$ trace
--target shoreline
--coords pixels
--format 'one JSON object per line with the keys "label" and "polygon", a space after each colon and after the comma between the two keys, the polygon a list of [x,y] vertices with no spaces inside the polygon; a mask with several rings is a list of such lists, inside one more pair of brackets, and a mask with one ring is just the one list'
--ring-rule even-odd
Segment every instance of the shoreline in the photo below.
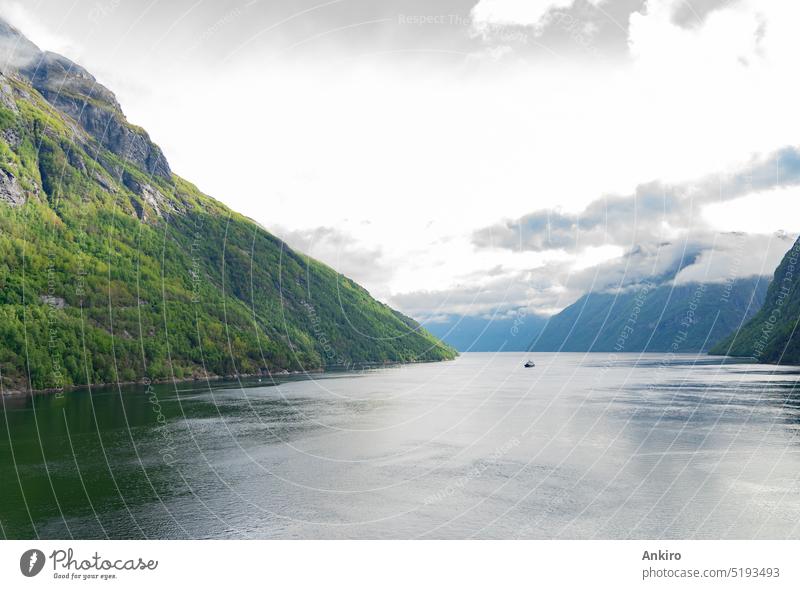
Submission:
{"label": "shoreline", "polygon": [[285,369],[274,373],[261,373],[224,375],[193,376],[178,378],[168,378],[154,379],[144,378],[133,381],[120,381],[74,385],[59,388],[29,389],[24,390],[4,388],[0,397],[19,397],[41,395],[56,395],[101,387],[122,386],[143,386],[167,384],[180,384],[189,382],[234,381],[241,379],[271,379],[300,376],[341,372],[362,373],[371,370],[417,364],[425,364],[452,361],[459,355],[452,359],[434,360],[423,360],[404,362],[391,362],[354,364],[350,367],[331,366],[299,371],[289,371]]}

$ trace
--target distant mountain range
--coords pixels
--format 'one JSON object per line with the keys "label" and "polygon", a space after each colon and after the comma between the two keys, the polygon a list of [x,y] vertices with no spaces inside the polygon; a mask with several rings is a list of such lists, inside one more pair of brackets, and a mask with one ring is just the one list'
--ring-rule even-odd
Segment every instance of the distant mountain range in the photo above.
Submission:
{"label": "distant mountain range", "polygon": [[667,282],[658,284],[644,283],[617,293],[592,291],[550,318],[518,310],[511,316],[453,316],[424,324],[430,332],[461,352],[531,351],[542,352],[661,352],[692,353],[708,351],[747,322],[761,307],[765,300],[769,279],[765,277],[753,277],[722,283],[690,283],[677,285]]}
{"label": "distant mountain range", "polygon": [[529,313],[516,312],[511,317],[505,316],[498,318],[490,316],[452,316],[433,322],[426,322],[425,327],[434,335],[461,352],[470,352],[527,351],[532,337],[538,334],[547,322],[547,317]]}
{"label": "distant mountain range", "polygon": [[[453,358],[457,353],[407,317],[372,298],[364,288],[325,265],[296,252],[248,218],[236,213],[172,173],[165,156],[143,129],[128,123],[113,93],[98,83],[86,70],[62,56],[41,51],[15,29],[0,20],[0,194],[0,371],[3,392],[112,382],[248,374],[266,374],[373,363],[429,361]],[[263,185],[253,190],[269,189],[269,161],[264,162]],[[207,146],[211,149],[228,150],[229,146]]]}
{"label": "distant mountain range", "polygon": [[776,270],[767,292],[764,304],[757,314],[740,330],[720,342],[712,348],[711,353],[753,358],[766,363],[791,364],[800,364],[800,334],[797,327],[800,322],[800,239],[786,254]]}
{"label": "distant mountain range", "polygon": [[707,351],[722,339],[734,332],[758,311],[765,299],[768,283],[766,277],[755,277],[723,283],[652,284],[645,283],[618,293],[589,293],[551,318],[540,332],[532,337],[529,349],[534,351],[599,352],[668,352],[683,353]]}

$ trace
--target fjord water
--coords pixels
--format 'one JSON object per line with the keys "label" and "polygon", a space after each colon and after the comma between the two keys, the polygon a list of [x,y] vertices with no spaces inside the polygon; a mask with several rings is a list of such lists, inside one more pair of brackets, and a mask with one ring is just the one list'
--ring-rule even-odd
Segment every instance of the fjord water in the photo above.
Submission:
{"label": "fjord water", "polygon": [[[795,368],[723,362],[720,358],[695,355],[510,354],[464,354],[456,361],[266,383],[199,383],[104,389],[28,397],[4,397],[0,442],[0,523],[7,538],[800,538],[800,395],[795,388],[800,374]],[[527,358],[535,359],[537,368],[522,368]]]}

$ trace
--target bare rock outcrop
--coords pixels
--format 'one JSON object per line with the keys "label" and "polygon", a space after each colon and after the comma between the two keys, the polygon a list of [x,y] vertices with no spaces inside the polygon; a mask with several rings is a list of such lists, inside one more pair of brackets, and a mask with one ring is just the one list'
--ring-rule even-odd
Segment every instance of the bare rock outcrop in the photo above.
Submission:
{"label": "bare rock outcrop", "polygon": [[23,191],[16,177],[10,172],[0,167],[0,203],[4,203],[13,206],[20,206],[24,204],[26,199]]}
{"label": "bare rock outcrop", "polygon": [[[151,141],[149,136],[144,130],[128,123],[113,93],[100,83],[86,70],[63,56],[50,52],[42,51],[14,28],[0,19],[0,61],[8,70],[25,79],[53,106],[76,121],[90,135],[108,150],[132,163],[142,171],[171,180],[171,169],[160,148]],[[0,83],[0,101],[4,101],[5,91]]]}

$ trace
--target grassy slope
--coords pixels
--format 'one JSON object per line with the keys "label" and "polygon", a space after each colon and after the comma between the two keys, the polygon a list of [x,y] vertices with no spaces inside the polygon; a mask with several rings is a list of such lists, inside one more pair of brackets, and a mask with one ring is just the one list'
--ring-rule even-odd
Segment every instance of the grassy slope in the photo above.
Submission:
{"label": "grassy slope", "polygon": [[[14,175],[27,197],[26,204],[17,208],[0,201],[0,365],[5,389],[42,388],[140,379],[312,369],[338,364],[395,361],[425,361],[452,358],[456,353],[400,314],[370,297],[366,290],[322,264],[297,253],[251,221],[199,192],[193,185],[175,176],[170,180],[148,175],[101,147],[24,82],[8,78],[11,103],[0,109],[0,133],[21,138],[21,142],[0,139],[0,167]],[[137,184],[153,186],[164,197],[157,210],[142,195],[128,188]]]}

